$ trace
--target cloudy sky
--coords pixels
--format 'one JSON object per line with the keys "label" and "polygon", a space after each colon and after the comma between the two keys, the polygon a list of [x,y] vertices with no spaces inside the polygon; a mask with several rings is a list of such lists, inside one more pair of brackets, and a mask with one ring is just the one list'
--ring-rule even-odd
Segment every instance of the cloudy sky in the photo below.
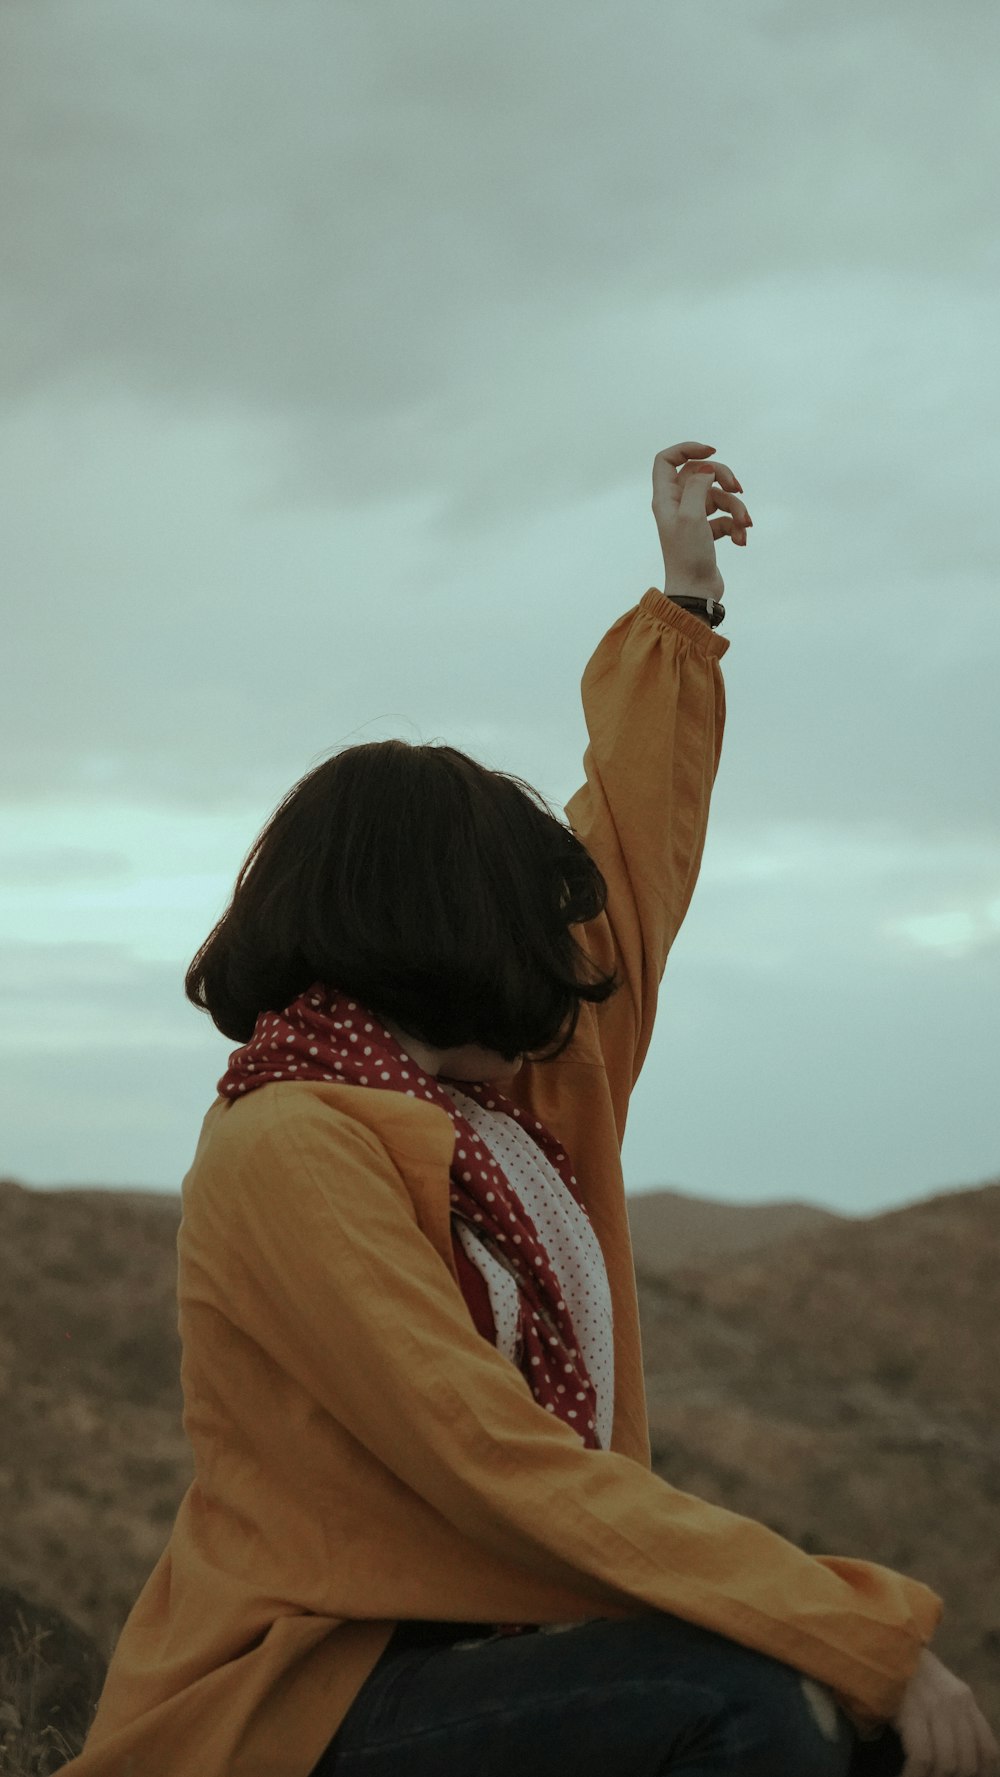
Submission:
{"label": "cloudy sky", "polygon": [[449,742],[526,779],[561,808],[582,780],[584,666],[606,630],[663,577],[649,482],[655,452],[683,438],[708,441],[742,481],[755,523],[746,551],[724,542],[727,726],[700,881],[664,978],[656,1033],[634,1097],[623,1157],[629,1191],[661,1186],[738,1204],[791,1198],[862,1216],[997,1176],[1000,971],[1000,607],[995,487],[1000,474],[996,72],[1000,16],[992,0],[732,4],[576,0],[469,7],[456,0],[7,1],[0,19],[3,695],[0,699],[0,1173],[32,1186],[99,1185],[178,1191],[232,1044],[184,999],[184,969],[223,908],[250,843],[293,782],[344,744],[389,737]]}

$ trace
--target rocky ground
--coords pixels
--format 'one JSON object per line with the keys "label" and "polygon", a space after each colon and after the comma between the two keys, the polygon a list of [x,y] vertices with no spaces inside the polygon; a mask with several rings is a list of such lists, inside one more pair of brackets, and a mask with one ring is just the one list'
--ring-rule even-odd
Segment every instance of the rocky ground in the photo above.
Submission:
{"label": "rocky ground", "polygon": [[[1000,1718],[1000,1182],[992,1180],[867,1219],[843,1218],[801,1203],[730,1207],[665,1192],[631,1201],[654,1467],[670,1484],[764,1522],[808,1551],[866,1558],[918,1577],[942,1595],[946,1608],[933,1650],[969,1683],[995,1731]],[[0,1388],[4,1433],[0,1466],[0,1681],[0,1773],[14,1777],[57,1769],[60,1761],[18,1765],[9,1755],[25,1713],[60,1711],[70,1745],[93,1704],[121,1625],[164,1545],[194,1468],[183,1431],[175,1289],[180,1198],[98,1191],[37,1191],[0,1179]],[[17,1684],[30,1618],[53,1659],[32,1701]]]}

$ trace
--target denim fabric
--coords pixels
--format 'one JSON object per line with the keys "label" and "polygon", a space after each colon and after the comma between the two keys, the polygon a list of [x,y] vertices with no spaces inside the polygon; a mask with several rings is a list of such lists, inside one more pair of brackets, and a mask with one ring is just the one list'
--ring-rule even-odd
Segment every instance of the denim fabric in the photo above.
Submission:
{"label": "denim fabric", "polygon": [[905,1763],[901,1741],[890,1726],[878,1741],[862,1742],[827,1690],[782,1662],[664,1612],[636,1618],[592,1620],[553,1632],[498,1638],[482,1623],[401,1623],[310,1777],[513,1777],[764,1777],[898,1777]]}

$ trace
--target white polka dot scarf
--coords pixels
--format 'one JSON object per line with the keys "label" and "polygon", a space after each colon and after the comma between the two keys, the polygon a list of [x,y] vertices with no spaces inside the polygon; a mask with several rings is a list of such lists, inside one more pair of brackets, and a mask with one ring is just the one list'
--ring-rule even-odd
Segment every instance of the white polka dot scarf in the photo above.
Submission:
{"label": "white polka dot scarf", "polygon": [[[233,1100],[272,1081],[322,1080],[400,1092],[438,1104],[448,1112],[457,1132],[451,1168],[452,1242],[459,1249],[458,1221],[463,1220],[478,1236],[487,1236],[518,1281],[520,1300],[519,1365],[537,1402],[550,1412],[563,1418],[587,1448],[601,1449],[596,1431],[597,1399],[554,1269],[533,1223],[500,1166],[437,1077],[423,1074],[377,1018],[358,1002],[317,981],[280,1013],[261,1012],[249,1043],[230,1054],[228,1070],[217,1084],[219,1095]],[[460,1090],[490,1109],[508,1113],[526,1129],[583,1210],[568,1157],[556,1139],[538,1120],[526,1115],[492,1085],[462,1081]]]}

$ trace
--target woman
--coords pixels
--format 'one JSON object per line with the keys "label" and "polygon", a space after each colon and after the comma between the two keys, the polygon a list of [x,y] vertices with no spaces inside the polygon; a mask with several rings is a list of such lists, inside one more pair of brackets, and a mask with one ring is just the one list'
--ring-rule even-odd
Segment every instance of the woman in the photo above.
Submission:
{"label": "woman", "polygon": [[749,520],[735,475],[690,442],[655,458],[653,507],[664,551],[667,597],[654,588],[606,634],[583,675],[587,780],[559,819],[529,787],[454,750],[388,741],[345,750],[301,780],[274,814],[240,873],[230,905],[188,969],[187,994],[237,1043],[184,1182],[178,1284],[185,1418],[196,1467],[167,1546],[123,1627],[84,1753],[65,1769],[75,1777],[386,1777],[661,1773],[842,1777],[863,1756],[899,1771],[903,1746],[887,1728],[941,1615],[942,1601],[923,1583],[862,1560],[808,1555],[766,1527],[679,1491],[651,1472],[635,1282],[619,1156],[629,1101],[651,1038],[660,979],[697,882],[725,720],[716,539],[744,541]]}

